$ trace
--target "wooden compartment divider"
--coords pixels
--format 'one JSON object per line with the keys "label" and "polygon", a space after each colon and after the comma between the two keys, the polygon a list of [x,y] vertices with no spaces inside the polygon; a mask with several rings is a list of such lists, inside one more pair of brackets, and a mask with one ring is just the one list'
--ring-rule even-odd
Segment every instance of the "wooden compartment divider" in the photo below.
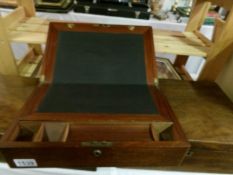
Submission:
{"label": "wooden compartment divider", "polygon": [[45,127],[43,123],[42,123],[39,128],[37,132],[35,133],[33,138],[33,142],[41,142],[43,138],[45,130]]}

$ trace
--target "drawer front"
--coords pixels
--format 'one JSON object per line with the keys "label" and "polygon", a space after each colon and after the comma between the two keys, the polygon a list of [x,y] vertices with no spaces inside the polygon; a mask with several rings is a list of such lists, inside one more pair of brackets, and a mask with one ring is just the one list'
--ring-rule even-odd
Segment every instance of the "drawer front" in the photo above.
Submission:
{"label": "drawer front", "polygon": [[[2,152],[6,158],[7,161],[11,167],[18,167],[14,161],[23,159],[35,160],[38,167],[54,167],[52,166],[60,167],[87,167],[110,166],[164,166],[164,165],[168,166],[179,165],[183,159],[186,152],[186,148],[137,148],[129,146],[127,147],[110,147],[112,148],[96,147],[62,148],[53,148],[55,147],[47,148],[12,148],[4,149]],[[29,165],[24,167],[30,167]]]}
{"label": "drawer front", "polygon": [[15,167],[87,167],[110,166],[167,166],[178,165],[182,160],[189,146],[186,142],[177,140],[174,130],[173,123],[169,122],[149,122],[131,123],[127,122],[111,123],[104,123],[100,122],[96,123],[84,123],[62,122],[31,122],[25,121],[17,124],[14,128],[13,132],[9,131],[10,134],[4,139],[2,141],[0,145],[1,150],[10,166]]}

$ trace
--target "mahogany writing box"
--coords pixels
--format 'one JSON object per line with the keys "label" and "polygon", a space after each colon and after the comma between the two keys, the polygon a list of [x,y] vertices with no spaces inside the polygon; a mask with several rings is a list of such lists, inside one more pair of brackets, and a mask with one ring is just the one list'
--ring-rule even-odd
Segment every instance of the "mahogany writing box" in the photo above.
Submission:
{"label": "mahogany writing box", "polygon": [[89,24],[51,23],[47,43],[44,60],[44,70],[45,80],[43,84],[39,85],[24,106],[18,119],[6,132],[1,141],[0,148],[7,161],[11,167],[86,167],[109,166],[163,166],[178,165],[182,161],[189,146],[181,129],[169,105],[164,97],[155,86],[156,74],[156,66],[154,62],[154,49],[151,27],[140,27],[116,26]]}

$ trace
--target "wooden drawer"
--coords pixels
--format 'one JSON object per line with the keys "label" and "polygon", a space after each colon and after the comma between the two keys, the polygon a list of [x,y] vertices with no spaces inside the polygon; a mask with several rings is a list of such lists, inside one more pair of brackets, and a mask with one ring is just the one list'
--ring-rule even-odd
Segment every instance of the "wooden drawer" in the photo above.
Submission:
{"label": "wooden drawer", "polygon": [[[13,167],[20,167],[14,162],[26,159],[34,160],[39,167],[57,166],[66,167],[76,167],[80,166],[84,167],[97,166],[147,166],[170,165],[178,165],[182,161],[188,145],[184,145],[184,143],[177,140],[175,131],[171,122],[118,122],[78,122],[32,121],[21,121],[12,128],[13,132],[10,132],[7,138],[3,139],[5,144],[1,144],[2,152],[7,159],[7,162]],[[24,167],[31,167],[30,166],[22,166]]]}

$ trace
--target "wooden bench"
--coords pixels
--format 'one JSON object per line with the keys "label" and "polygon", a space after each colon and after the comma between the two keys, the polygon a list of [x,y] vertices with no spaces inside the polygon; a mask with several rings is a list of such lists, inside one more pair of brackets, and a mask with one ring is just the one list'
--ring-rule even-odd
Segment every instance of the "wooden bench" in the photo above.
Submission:
{"label": "wooden bench", "polygon": [[[0,41],[1,39],[0,48],[1,52],[0,53],[0,71],[2,74],[13,75],[18,75],[26,77],[38,77],[40,73],[40,67],[42,59],[43,52],[40,44],[45,44],[47,37],[48,26],[49,22],[46,20],[35,17],[35,11],[34,2],[31,0],[18,0],[18,7],[14,11],[9,14],[5,16],[0,16]],[[11,47],[11,43],[24,43],[28,44],[28,52],[20,60],[16,60],[13,52]]]}
{"label": "wooden bench", "polygon": [[[222,69],[227,60],[232,56],[233,41],[233,37],[232,33],[233,29],[233,1],[229,0],[197,0],[193,7],[189,21],[186,27],[185,32],[163,31],[154,31],[155,46],[156,52],[175,54],[177,58],[174,64],[174,66],[178,68],[181,73],[187,74],[185,67],[187,61],[189,56],[199,56],[204,57],[206,61],[198,80],[207,80],[214,81]],[[217,18],[215,21],[215,28],[213,38],[214,39],[210,40],[203,35],[200,31],[200,29],[210,8],[211,4],[215,4],[222,7],[228,11],[227,19],[223,19]],[[190,80],[190,75],[187,75],[189,78]]]}

